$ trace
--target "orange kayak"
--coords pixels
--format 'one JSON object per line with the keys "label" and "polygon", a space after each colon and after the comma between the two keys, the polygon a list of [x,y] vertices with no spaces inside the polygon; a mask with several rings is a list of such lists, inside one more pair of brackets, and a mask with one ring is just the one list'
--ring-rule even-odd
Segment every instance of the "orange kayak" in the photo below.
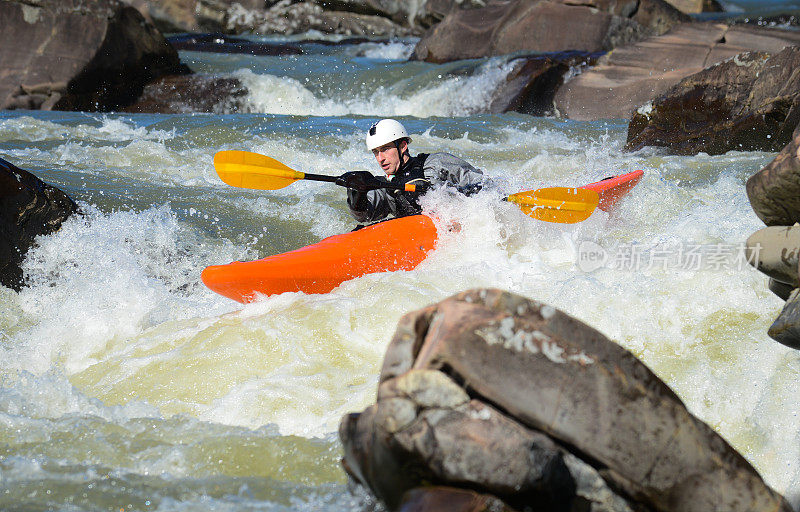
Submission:
{"label": "orange kayak", "polygon": [[[203,270],[201,278],[206,286],[217,293],[243,303],[251,302],[260,297],[287,292],[328,293],[345,281],[371,273],[413,269],[422,262],[438,241],[436,228],[429,216],[415,215],[380,222],[349,233],[331,236],[313,245],[250,262],[235,262],[223,265],[210,266]],[[607,211],[642,178],[643,171],[635,171],[627,174],[607,179],[581,187],[597,191],[600,197],[598,207]]]}

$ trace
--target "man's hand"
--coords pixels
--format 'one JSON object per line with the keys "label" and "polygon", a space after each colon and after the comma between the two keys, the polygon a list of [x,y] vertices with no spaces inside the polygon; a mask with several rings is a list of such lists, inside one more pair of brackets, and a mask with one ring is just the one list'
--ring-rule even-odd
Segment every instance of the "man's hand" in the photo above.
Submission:
{"label": "man's hand", "polygon": [[344,174],[337,178],[335,182],[338,185],[362,192],[379,188],[385,188],[386,183],[378,179],[368,171],[352,171]]}

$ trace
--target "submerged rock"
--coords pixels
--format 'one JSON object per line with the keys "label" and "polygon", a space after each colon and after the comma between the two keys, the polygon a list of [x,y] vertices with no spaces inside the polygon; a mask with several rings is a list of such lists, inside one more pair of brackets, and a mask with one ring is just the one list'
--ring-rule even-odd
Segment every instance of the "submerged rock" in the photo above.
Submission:
{"label": "submerged rock", "polygon": [[28,249],[32,247],[37,236],[50,234],[58,230],[62,223],[71,215],[77,211],[77,206],[64,192],[39,180],[36,176],[0,158],[0,234],[0,284],[18,291],[23,285],[23,273],[20,266]]}
{"label": "submerged rock", "polygon": [[141,92],[146,83],[160,75],[187,72],[187,68],[181,66],[176,52],[153,26],[145,22],[138,11],[115,0],[40,0],[36,2],[10,0],[0,2],[0,59],[3,63],[0,73],[0,109],[27,109],[101,111],[115,110],[132,102]]}
{"label": "submerged rock", "polygon": [[800,121],[800,46],[791,46],[776,54],[746,52],[685,78],[662,96],[634,114],[629,125],[626,149],[635,150],[647,146],[666,146],[674,153],[690,155],[698,153],[719,154],[732,150],[747,151],[778,151],[790,141],[792,132]]}
{"label": "submerged rock", "polygon": [[141,113],[162,113],[169,114],[194,112],[224,114],[240,111],[244,100],[248,92],[238,79],[198,75],[173,75],[159,78],[147,85],[137,101],[122,110],[126,112]]}
{"label": "submerged rock", "polygon": [[551,307],[499,290],[470,290],[403,317],[383,361],[376,405],[342,419],[340,434],[345,450],[344,464],[353,477],[370,488],[393,509],[406,491],[427,485],[446,485],[492,494],[511,507],[553,511],[588,510],[626,511],[647,510],[684,512],[729,511],[791,511],[789,505],[763,482],[753,467],[709,427],[689,413],[678,397],[634,356],[593,329]]}

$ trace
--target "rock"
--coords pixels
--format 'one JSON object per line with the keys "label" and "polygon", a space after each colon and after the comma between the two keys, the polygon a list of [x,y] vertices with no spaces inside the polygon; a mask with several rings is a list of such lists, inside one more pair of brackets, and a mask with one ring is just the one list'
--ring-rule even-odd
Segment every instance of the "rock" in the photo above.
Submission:
{"label": "rock", "polygon": [[123,0],[139,11],[146,19],[152,23],[162,32],[190,32],[221,31],[225,30],[229,16],[229,12],[237,5],[236,9],[259,11],[263,11],[267,6],[275,3],[275,1],[255,0]]}
{"label": "rock", "polygon": [[515,66],[507,76],[505,82],[498,87],[493,94],[489,109],[490,113],[499,113],[514,111],[535,116],[550,116],[554,114],[554,97],[557,90],[563,83],[565,76],[595,63],[601,53],[571,52],[563,52],[554,54],[521,57],[510,61]]}
{"label": "rock", "polygon": [[613,118],[630,119],[636,109],[661,96],[683,79],[713,65],[747,51],[777,53],[787,46],[800,44],[800,32],[747,26],[729,26],[723,23],[695,22],[676,25],[668,33],[615,49],[612,53],[601,58],[596,66],[576,76],[561,87],[555,96],[556,108],[562,117],[588,121]]}
{"label": "rock", "polygon": [[413,35],[414,31],[406,26],[400,25],[385,17],[372,15],[339,11],[327,11],[317,4],[308,1],[298,3],[280,2],[266,11],[252,11],[234,5],[229,12],[226,26],[227,30],[235,33],[252,32],[263,34],[280,34],[285,35],[316,31],[329,34],[364,36],[381,36],[396,37]]}
{"label": "rock", "polygon": [[134,103],[122,110],[126,112],[141,113],[164,113],[168,114],[197,112],[223,114],[242,111],[243,100],[248,91],[237,78],[225,78],[194,75],[173,75],[160,78],[147,85],[139,99]]}
{"label": "rock", "polygon": [[687,17],[661,0],[643,0],[639,2],[616,2],[609,0],[592,0],[585,2],[575,2],[568,0],[510,0],[489,2],[485,8],[454,11],[425,35],[417,45],[412,58],[439,63],[462,59],[479,58],[522,51],[535,52],[556,52],[574,50],[589,52],[606,51],[627,42],[640,40],[649,35],[662,33],[675,23],[689,21]]}
{"label": "rock", "polygon": [[626,150],[635,150],[647,146],[666,146],[674,153],[690,155],[700,153],[721,154],[731,150],[750,151],[778,151],[790,141],[792,132],[800,121],[800,46],[791,46],[774,55],[750,52],[741,54],[685,78],[663,95],[635,113],[629,125]]}
{"label": "rock", "polygon": [[427,487],[413,489],[405,493],[398,508],[398,512],[440,512],[444,511],[453,512],[516,512],[496,497],[467,490],[449,487]]}
{"label": "rock", "polygon": [[772,162],[748,179],[746,186],[747,196],[756,215],[768,226],[779,225],[788,226],[800,221],[800,124],[793,133],[791,142],[784,147]]}
{"label": "rock", "polygon": [[760,271],[775,280],[793,285],[793,287],[799,287],[798,276],[798,263],[800,252],[800,224],[791,227],[773,226],[761,229],[750,236],[746,243],[746,253],[747,261]]}
{"label": "rock", "polygon": [[769,336],[780,343],[795,349],[800,349],[800,289],[795,289],[787,299],[783,309],[778,317],[773,323],[767,332]]}
{"label": "rock", "polygon": [[682,12],[690,14],[696,14],[706,12],[722,12],[724,10],[717,0],[665,0],[670,4]]}
{"label": "rock", "polygon": [[319,5],[327,10],[367,14],[385,17],[390,19],[396,24],[407,27],[415,34],[420,35],[427,29],[441,21],[447,14],[454,10],[479,8],[485,6],[486,0],[417,0],[412,2],[406,1],[364,0],[313,0]]}
{"label": "rock", "polygon": [[34,3],[21,0],[0,1],[0,51],[3,65],[0,69],[0,109],[28,109],[102,111],[114,110],[134,101],[148,81],[164,74],[188,72],[181,66],[176,52],[153,26],[145,22],[139,12],[114,0],[40,0]]}
{"label": "rock", "polygon": [[[614,496],[611,501],[629,509],[684,512],[769,510],[790,512],[789,504],[763,482],[753,467],[705,424],[691,415],[676,395],[630,353],[586,325],[549,306],[498,290],[470,290],[403,317],[387,350],[381,372],[377,403],[362,413],[345,416],[340,426],[346,465],[353,475],[393,507],[404,491],[418,487],[421,482],[462,487],[492,494],[513,507],[547,510],[603,510],[584,488],[593,478],[581,477],[574,463],[595,472],[603,489],[593,496]],[[527,469],[520,445],[532,445]]]}
{"label": "rock", "polygon": [[768,281],[768,289],[784,301],[788,300],[790,293],[794,290],[798,287],[790,283],[783,282],[770,278]]}
{"label": "rock", "polygon": [[37,236],[50,234],[56,231],[67,218],[78,210],[76,204],[61,190],[46,184],[30,173],[0,158],[0,234],[0,284],[18,291],[23,285],[23,273],[20,266],[29,248],[33,246]]}

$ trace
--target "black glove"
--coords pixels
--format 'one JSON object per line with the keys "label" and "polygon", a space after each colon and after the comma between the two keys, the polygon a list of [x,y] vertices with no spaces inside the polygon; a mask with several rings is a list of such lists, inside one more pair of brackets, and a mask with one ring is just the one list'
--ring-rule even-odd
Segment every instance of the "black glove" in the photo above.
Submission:
{"label": "black glove", "polygon": [[337,178],[335,182],[338,185],[362,192],[379,188],[384,188],[386,184],[378,179],[368,171],[352,171],[344,174]]}

